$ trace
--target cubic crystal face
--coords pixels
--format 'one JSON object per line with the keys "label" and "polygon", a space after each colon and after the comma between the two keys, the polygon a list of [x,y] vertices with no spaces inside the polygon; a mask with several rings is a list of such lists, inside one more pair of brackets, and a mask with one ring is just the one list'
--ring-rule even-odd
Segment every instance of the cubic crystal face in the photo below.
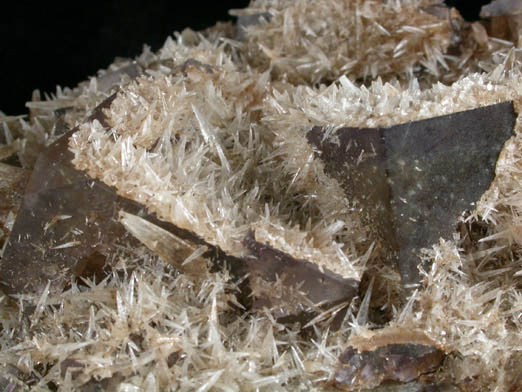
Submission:
{"label": "cubic crystal face", "polygon": [[471,209],[489,187],[495,175],[496,162],[504,143],[511,137],[516,117],[511,101],[420,121],[416,121],[385,128],[367,129],[341,128],[324,139],[324,128],[314,127],[307,135],[308,142],[314,146],[317,156],[324,162],[326,174],[338,180],[349,199],[353,200],[366,211],[365,218],[383,244],[391,260],[397,259],[403,283],[409,285],[419,283],[419,250],[439,242],[439,238],[450,239],[455,230],[458,217],[465,211]]}
{"label": "cubic crystal face", "polygon": [[124,209],[137,213],[143,210],[137,203],[118,196],[110,188],[98,181],[91,179],[84,173],[75,169],[70,162],[73,154],[66,149],[71,132],[40,154],[25,191],[24,197],[0,264],[0,277],[4,290],[9,293],[40,292],[51,280],[53,289],[60,287],[73,276],[81,276],[96,264],[101,268],[105,262],[105,257],[110,253],[117,242],[132,239],[117,220],[119,209]]}

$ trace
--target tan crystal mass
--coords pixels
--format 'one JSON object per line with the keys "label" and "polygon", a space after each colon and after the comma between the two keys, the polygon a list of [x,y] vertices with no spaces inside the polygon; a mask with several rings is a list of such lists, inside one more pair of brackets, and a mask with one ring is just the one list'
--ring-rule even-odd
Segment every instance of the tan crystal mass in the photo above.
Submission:
{"label": "tan crystal mass", "polygon": [[82,125],[70,144],[75,154],[74,165],[119,190],[120,194],[145,204],[160,217],[194,233],[234,256],[245,255],[241,242],[249,230],[255,230],[257,239],[290,253],[295,257],[311,261],[346,277],[360,278],[360,270],[353,261],[358,257],[354,252],[363,232],[355,214],[349,212],[341,190],[333,181],[325,178],[322,182],[332,184],[326,189],[319,185],[305,193],[294,187],[295,173],[282,170],[284,158],[274,143],[277,132],[263,125],[264,103],[271,89],[267,74],[239,72],[227,55],[216,56],[212,51],[198,48],[188,51],[183,62],[195,59],[206,67],[191,66],[170,76],[142,77],[123,88],[106,112],[109,130],[96,123]]}
{"label": "tan crystal mass", "polygon": [[247,10],[236,10],[235,15],[268,14],[267,23],[246,27],[245,32],[247,42],[246,55],[250,65],[256,68],[270,68],[275,78],[288,81],[295,84],[316,84],[337,79],[341,75],[347,74],[356,79],[361,79],[392,76],[407,79],[422,65],[436,75],[445,64],[443,56],[450,44],[452,31],[449,19],[439,18],[430,12],[430,8],[441,3],[433,0],[377,1],[328,0],[322,1],[294,0],[254,1]]}
{"label": "tan crystal mass", "polygon": [[[329,390],[347,342],[360,343],[396,330],[414,330],[448,353],[439,370],[420,381],[399,388],[437,388],[448,384],[463,391],[514,391],[521,385],[522,331],[522,138],[520,118],[498,161],[495,180],[452,239],[435,244],[421,255],[432,262],[430,269],[422,272],[423,285],[405,300],[396,270],[383,263],[358,214],[335,181],[325,175],[321,161],[315,158],[305,134],[313,126],[336,128],[388,126],[512,100],[517,114],[522,110],[522,69],[520,51],[479,25],[470,25],[454,16],[437,1],[412,0],[374,1],[255,1],[240,14],[271,13],[266,24],[248,26],[243,41],[233,39],[229,29],[219,26],[203,34],[188,30],[169,39],[157,54],[146,49],[136,60],[143,74],[132,83],[124,76],[108,87],[102,83],[103,76],[132,63],[117,64],[74,90],[59,90],[55,98],[43,101],[36,95],[30,104],[30,121],[1,117],[7,145],[29,169],[38,149],[55,139],[58,118],[71,127],[82,123],[70,145],[76,166],[142,204],[165,220],[190,230],[235,255],[244,255],[243,238],[253,228],[256,240],[344,275],[361,279],[361,301],[353,301],[337,332],[330,328],[338,307],[321,312],[302,329],[298,324],[282,325],[267,310],[245,318],[234,306],[233,286],[226,273],[180,274],[160,262],[154,252],[167,259],[169,252],[153,241],[169,236],[156,227],[140,226],[153,252],[138,246],[115,256],[113,273],[100,282],[86,281],[54,296],[48,288],[40,296],[0,297],[2,321],[0,362],[7,377],[44,390],[49,384],[60,390],[79,390],[116,384],[124,390]],[[120,92],[107,112],[108,126],[85,120],[85,115],[116,89]],[[284,303],[286,293],[277,284],[260,283],[256,290],[274,290]],[[198,257],[201,250],[181,246],[177,259]],[[124,222],[135,229],[142,221],[122,214]],[[407,334],[396,341],[402,344],[413,339]]]}

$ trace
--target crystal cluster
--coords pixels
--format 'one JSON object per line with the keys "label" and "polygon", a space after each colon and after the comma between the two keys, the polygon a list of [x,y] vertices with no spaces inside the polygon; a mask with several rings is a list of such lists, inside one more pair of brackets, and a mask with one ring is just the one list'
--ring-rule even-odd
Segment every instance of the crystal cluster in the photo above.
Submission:
{"label": "crystal cluster", "polygon": [[[170,37],[156,54],[147,49],[135,59],[121,60],[74,89],[61,89],[43,101],[36,92],[29,106],[29,117],[0,116],[0,171],[7,180],[0,185],[2,258],[0,262],[1,299],[0,384],[11,390],[24,387],[43,390],[328,390],[334,386],[350,390],[516,390],[521,386],[522,318],[521,154],[522,66],[518,46],[517,2],[496,0],[482,11],[487,21],[468,23],[438,0],[349,1],[255,0],[247,9],[230,11],[239,18],[236,25],[219,24],[201,33],[187,29]],[[404,250],[410,254],[396,265],[390,256]],[[414,290],[404,286],[414,274]]]}

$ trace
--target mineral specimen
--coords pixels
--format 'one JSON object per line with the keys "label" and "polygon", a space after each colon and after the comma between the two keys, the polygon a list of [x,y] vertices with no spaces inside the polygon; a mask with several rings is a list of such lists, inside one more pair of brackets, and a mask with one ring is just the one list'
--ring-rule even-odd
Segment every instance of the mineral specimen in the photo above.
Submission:
{"label": "mineral specimen", "polygon": [[[0,249],[2,249],[9,234],[22,200],[23,192],[26,184],[29,178],[29,172],[20,168],[0,163],[0,176],[2,180],[0,183]],[[1,251],[0,251],[0,258],[2,253]]]}
{"label": "mineral specimen", "polygon": [[[320,304],[322,308],[329,308],[343,303],[347,304],[357,295],[359,282],[354,279],[346,279],[328,270],[320,270],[315,264],[302,260],[298,260],[287,254],[262,243],[255,241],[253,231],[244,240],[245,247],[249,250],[250,255],[244,258],[252,287],[254,303],[254,309],[266,308],[274,310],[276,316],[282,321],[303,321],[314,306]],[[263,284],[255,280],[259,278],[268,281],[275,281],[281,278],[282,286],[287,289],[279,296],[273,291],[263,290]],[[296,288],[306,297],[307,301],[294,292],[291,288]]]}
{"label": "mineral specimen", "polygon": [[50,280],[54,289],[58,289],[73,276],[85,276],[87,270],[95,263],[102,267],[114,244],[125,239],[126,232],[117,220],[118,212],[122,207],[137,214],[142,208],[133,202],[118,196],[106,186],[77,170],[70,164],[71,154],[67,149],[69,133],[50,147],[39,157],[26,189],[22,204],[6,246],[0,265],[0,278],[3,289],[8,293],[18,293],[41,292]]}
{"label": "mineral specimen", "polygon": [[307,135],[308,140],[315,148],[316,154],[325,164],[325,172],[340,182],[348,197],[356,202],[357,208],[366,209],[366,221],[375,231],[374,235],[382,240],[391,260],[397,258],[404,285],[413,285],[419,282],[419,250],[438,242],[440,238],[450,239],[456,228],[457,220],[464,211],[471,209],[489,187],[494,177],[497,159],[504,144],[512,135],[516,116],[511,101],[445,116],[383,128],[369,129],[341,128],[326,137],[324,128],[314,127]]}
{"label": "mineral specimen", "polygon": [[337,385],[350,390],[360,390],[360,388],[371,388],[376,387],[385,381],[396,381],[405,383],[416,379],[422,374],[435,370],[444,357],[444,352],[424,334],[414,331],[391,329],[377,332],[363,338],[353,338],[349,346],[340,357],[340,367],[335,376]]}
{"label": "mineral specimen", "polygon": [[[239,26],[221,25],[201,33],[188,29],[169,38],[156,54],[146,48],[138,58],[119,61],[73,89],[57,89],[56,95],[44,100],[34,93],[28,118],[1,115],[0,158],[30,170],[40,150],[80,123],[72,138],[69,134],[41,155],[0,265],[0,276],[9,295],[0,295],[0,385],[8,389],[83,391],[98,390],[329,390],[333,383],[350,390],[373,386],[375,392],[519,391],[520,385],[521,278],[522,122],[512,118],[522,111],[522,64],[512,36],[491,34],[496,17],[505,30],[512,15],[492,16],[490,20],[467,23],[439,0],[321,0],[254,0],[240,15]],[[431,267],[422,272],[423,284],[413,291],[405,290],[391,258],[398,259],[405,284],[417,273],[419,247]],[[461,211],[469,209],[465,223],[470,230],[451,234]],[[118,93],[87,121],[84,116],[116,89]],[[514,125],[513,136],[496,156]],[[10,206],[8,224],[15,218]]]}

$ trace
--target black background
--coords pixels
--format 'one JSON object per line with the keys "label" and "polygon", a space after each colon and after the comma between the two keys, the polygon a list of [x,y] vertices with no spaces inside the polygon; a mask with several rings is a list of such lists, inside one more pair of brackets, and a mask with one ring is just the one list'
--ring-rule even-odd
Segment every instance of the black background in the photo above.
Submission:
{"label": "black background", "polygon": [[[83,1],[60,2],[44,1],[11,0],[8,7],[3,9],[0,26],[0,110],[9,115],[26,114],[25,102],[30,100],[32,91],[39,88],[41,92],[55,92],[56,85],[72,87],[112,63],[115,57],[135,57],[142,52],[143,44],[148,44],[154,52],[160,48],[168,36],[189,26],[196,31],[213,25],[218,21],[235,20],[227,14],[230,8],[246,8],[249,0],[217,0],[211,3],[191,1],[161,0],[148,2],[107,0],[103,2]],[[461,0],[446,0],[447,5],[456,6],[467,20],[477,19],[480,7],[490,0],[465,1]]]}

